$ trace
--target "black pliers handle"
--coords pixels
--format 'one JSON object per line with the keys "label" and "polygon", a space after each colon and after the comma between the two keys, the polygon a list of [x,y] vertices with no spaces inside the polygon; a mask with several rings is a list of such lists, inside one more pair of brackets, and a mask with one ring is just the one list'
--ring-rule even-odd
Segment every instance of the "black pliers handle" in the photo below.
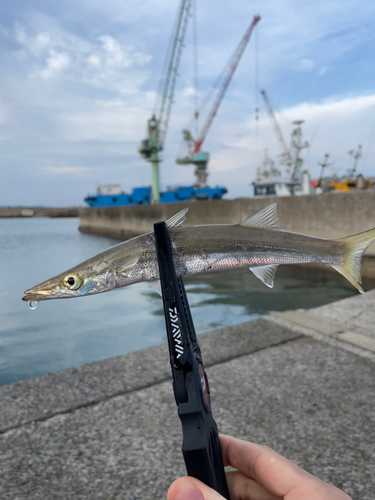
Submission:
{"label": "black pliers handle", "polygon": [[173,382],[173,388],[179,416],[182,424],[183,438],[182,450],[188,475],[197,478],[217,491],[228,500],[230,499],[222,457],[217,427],[211,413],[210,394],[207,376],[203,366],[201,353],[197,340],[193,322],[182,279],[176,276],[171,243],[165,222],[159,222],[154,225],[155,239],[168,341]]}

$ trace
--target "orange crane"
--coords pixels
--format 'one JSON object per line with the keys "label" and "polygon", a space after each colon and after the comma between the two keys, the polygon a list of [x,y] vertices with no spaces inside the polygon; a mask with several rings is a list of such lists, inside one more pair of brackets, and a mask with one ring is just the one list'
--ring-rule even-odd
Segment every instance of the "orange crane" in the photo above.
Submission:
{"label": "orange crane", "polygon": [[188,147],[188,156],[175,160],[179,164],[193,164],[196,166],[195,175],[197,179],[196,187],[205,187],[208,175],[207,170],[207,165],[209,158],[209,153],[201,151],[201,147],[206,137],[229,85],[238,65],[254,29],[260,20],[260,16],[254,16],[253,20],[241,40],[229,64],[224,76],[222,83],[212,106],[209,114],[202,128],[197,140],[194,140],[191,134],[188,130],[183,130],[183,135]]}

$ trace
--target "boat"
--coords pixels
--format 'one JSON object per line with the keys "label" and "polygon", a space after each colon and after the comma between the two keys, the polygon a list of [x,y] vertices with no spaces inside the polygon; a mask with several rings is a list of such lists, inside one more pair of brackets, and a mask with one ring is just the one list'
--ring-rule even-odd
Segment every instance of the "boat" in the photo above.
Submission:
{"label": "boat", "polygon": [[[150,204],[152,197],[152,190],[151,186],[133,188],[130,194],[123,192],[120,185],[116,184],[104,184],[98,186],[96,195],[90,194],[83,200],[91,207],[103,207],[124,206]],[[168,188],[166,191],[160,193],[160,203],[166,203],[181,202],[191,200],[199,201],[210,200],[217,200],[222,198],[227,191],[225,187],[218,186],[214,187],[205,186],[200,188],[193,185],[191,186],[180,186]]]}
{"label": "boat", "polygon": [[268,155],[267,149],[265,152],[265,156],[261,166],[256,170],[256,179],[252,184],[254,188],[254,196],[295,196],[311,194],[312,190],[310,175],[307,170],[302,171],[303,165],[303,159],[300,152],[305,148],[309,147],[308,143],[302,141],[302,128],[303,120],[292,122],[295,126],[291,136],[291,144],[289,149],[284,145],[285,152],[281,157],[280,162],[276,167],[274,162]]}
{"label": "boat", "polygon": [[315,179],[311,182],[316,194],[348,192],[366,190],[371,189],[375,189],[375,177],[373,176],[366,177],[362,174],[357,174],[357,164],[362,155],[362,147],[360,143],[357,150],[352,150],[348,151],[348,154],[353,157],[354,161],[353,167],[348,170],[344,175],[340,176],[335,172],[333,171],[331,175],[325,176],[324,175],[326,168],[331,167],[334,163],[329,161],[329,154],[325,154],[323,162],[318,163],[321,167],[321,173],[319,179]]}

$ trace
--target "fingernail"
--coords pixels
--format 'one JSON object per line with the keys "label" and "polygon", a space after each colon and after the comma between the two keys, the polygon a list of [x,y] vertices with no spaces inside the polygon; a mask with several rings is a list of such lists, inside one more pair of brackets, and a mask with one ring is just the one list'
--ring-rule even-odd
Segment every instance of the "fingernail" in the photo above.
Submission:
{"label": "fingernail", "polygon": [[204,500],[203,497],[202,493],[192,484],[187,481],[182,484],[178,490],[177,497],[178,500]]}

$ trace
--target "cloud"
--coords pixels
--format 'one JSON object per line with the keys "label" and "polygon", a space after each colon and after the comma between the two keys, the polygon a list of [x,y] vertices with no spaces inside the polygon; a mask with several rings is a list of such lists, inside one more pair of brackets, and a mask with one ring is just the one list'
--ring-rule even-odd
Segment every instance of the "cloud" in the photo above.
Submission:
{"label": "cloud", "polygon": [[48,174],[48,175],[67,176],[71,177],[72,176],[79,176],[83,174],[89,174],[90,169],[86,167],[74,166],[47,166],[39,169],[41,173]]}
{"label": "cloud", "polygon": [[321,103],[301,103],[291,108],[282,111],[293,120],[299,119],[302,117],[307,120],[320,120],[329,119],[329,117],[346,120],[350,123],[355,118],[363,112],[370,116],[375,110],[375,94],[370,94],[337,99],[332,98],[323,100]]}
{"label": "cloud", "polygon": [[[150,1],[147,9],[140,9],[138,3],[119,0],[66,0],[62,3],[40,0],[36,2],[5,2],[0,29],[0,52],[3,76],[0,80],[0,126],[0,159],[5,173],[0,184],[0,196],[4,203],[78,204],[95,183],[121,182],[126,191],[137,185],[150,185],[150,165],[139,157],[138,151],[139,141],[145,137],[147,120],[152,112],[159,79],[178,5],[172,0]],[[257,29],[259,42],[260,88],[266,88],[287,142],[292,129],[291,120],[301,118],[307,120],[303,127],[304,137],[311,140],[318,123],[319,128],[312,146],[304,152],[306,163],[314,173],[325,152],[330,153],[337,165],[348,165],[347,151],[362,143],[364,152],[358,166],[369,172],[375,152],[370,132],[374,122],[375,67],[372,63],[372,50],[375,40],[374,30],[375,4],[369,2],[360,10],[349,0],[333,0],[329,3],[318,0],[311,4],[288,0],[288,5],[278,0],[270,0],[262,5],[262,19]],[[254,70],[255,47],[254,32],[202,148],[211,154],[209,184],[227,184],[230,196],[248,195],[256,167],[261,163],[266,146],[274,160],[281,150],[259,96],[256,102]],[[197,7],[199,98],[203,98],[233,53],[254,14],[254,4],[241,0],[234,4],[219,0],[208,0]],[[160,169],[162,187],[171,184],[188,185],[194,183],[193,166],[182,167],[175,164],[183,130],[194,112],[192,30],[193,23],[189,20],[185,41],[188,48],[182,53],[167,137]],[[254,107],[260,107],[260,121],[255,124]],[[208,105],[199,119],[200,127],[209,110]]]}
{"label": "cloud", "polygon": [[315,64],[313,60],[309,59],[302,59],[300,62],[300,66],[302,71],[311,71],[315,66]]}
{"label": "cloud", "polygon": [[5,123],[7,118],[7,114],[5,106],[0,103],[0,125],[1,125]]}
{"label": "cloud", "polygon": [[[146,132],[146,125],[145,116],[142,116],[137,108],[128,105],[122,108],[114,106],[103,109],[96,107],[90,110],[86,110],[79,114],[73,114],[66,118],[66,131],[65,136],[68,140],[73,142],[98,140],[103,141],[135,141],[139,142],[142,137]],[[138,147],[134,147],[135,152]]]}
{"label": "cloud", "polygon": [[150,62],[152,58],[151,55],[145,54],[139,52],[135,52],[133,49],[129,48],[123,49],[120,45],[115,39],[107,35],[99,37],[99,40],[102,44],[103,51],[108,54],[107,55],[105,62],[105,64],[110,67],[125,68],[129,67],[133,65],[137,65],[142,66]]}
{"label": "cloud", "polygon": [[100,68],[101,66],[101,59],[96,55],[91,55],[87,58],[87,65],[95,68]]}
{"label": "cloud", "polygon": [[28,42],[28,37],[25,30],[24,26],[23,26],[16,22],[15,24],[14,33],[14,38],[15,40],[19,45],[26,46]]}
{"label": "cloud", "polygon": [[[313,103],[302,103],[279,111],[276,116],[287,144],[294,126],[292,120],[304,119],[305,123],[302,126],[304,137],[311,143],[310,148],[303,150],[304,166],[310,170],[312,177],[319,175],[318,161],[322,161],[324,154],[329,152],[331,160],[335,161],[335,169],[340,174],[344,174],[353,163],[347,152],[350,149],[356,149],[361,142],[363,146],[363,157],[358,164],[358,170],[367,175],[374,175],[374,167],[371,160],[375,155],[375,94],[370,95],[331,99]],[[251,195],[252,190],[248,186],[254,178],[256,168],[261,164],[266,147],[270,155],[277,163],[277,156],[282,152],[267,115],[261,114],[258,126],[258,140],[256,138],[254,121],[227,124],[225,142],[221,134],[220,141],[208,141],[207,148],[213,151],[209,167],[211,172],[210,182],[224,182],[229,186],[229,196]],[[369,126],[372,122],[372,136],[369,136]],[[223,121],[219,116],[219,123]]]}
{"label": "cloud", "polygon": [[[56,76],[95,87],[99,87],[116,90],[126,94],[135,92],[136,87],[144,81],[145,76],[136,71],[150,63],[152,56],[143,52],[135,50],[129,45],[121,44],[113,36],[103,35],[88,40],[82,38],[76,34],[59,29],[55,29],[50,32],[35,32],[33,28],[28,29],[20,23],[16,23],[13,34],[13,38],[20,48],[19,55],[22,60],[28,62],[30,69],[29,75],[34,79],[40,78],[46,80]],[[123,71],[132,69],[132,75],[126,78]],[[132,83],[135,77],[135,85]]]}
{"label": "cloud", "polygon": [[51,78],[54,74],[58,73],[69,67],[71,62],[70,57],[66,54],[62,53],[58,53],[53,50],[51,50],[46,60],[46,67],[41,73],[42,79],[47,79]]}
{"label": "cloud", "polygon": [[196,89],[191,85],[187,85],[183,90],[183,95],[186,97],[195,97],[197,94]]}

